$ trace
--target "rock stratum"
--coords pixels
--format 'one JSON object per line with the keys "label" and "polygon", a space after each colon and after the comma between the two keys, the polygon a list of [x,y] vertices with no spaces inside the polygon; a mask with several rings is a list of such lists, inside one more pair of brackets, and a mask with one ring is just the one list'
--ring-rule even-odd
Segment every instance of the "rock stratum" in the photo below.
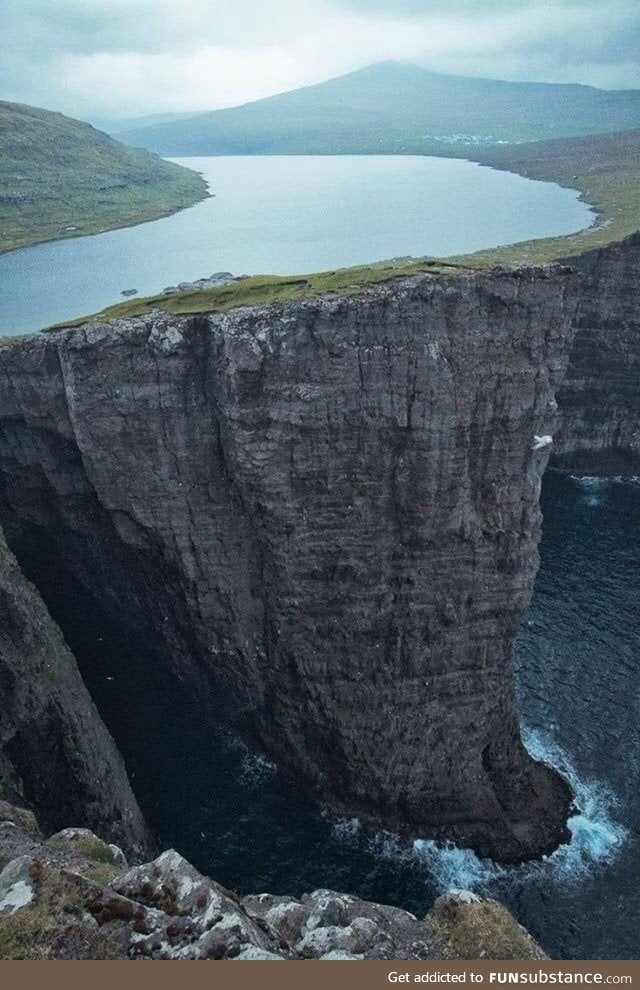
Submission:
{"label": "rock stratum", "polygon": [[565,377],[581,280],[567,267],[420,276],[357,293],[185,318],[162,314],[19,339],[0,350],[0,518],[9,546],[60,628],[106,718],[100,656],[117,657],[119,701],[111,710],[108,725],[125,756],[154,697],[185,698],[186,708],[266,752],[340,816],[357,816],[374,828],[452,839],[498,860],[514,861],[548,852],[563,840],[571,796],[565,780],[527,755],[520,740],[510,663],[514,637],[534,584],[540,528],[539,491],[551,447],[536,448],[535,437],[554,433],[556,391]]}
{"label": "rock stratum", "polygon": [[333,960],[384,959],[546,959],[544,952],[503,906],[492,900],[482,900],[466,890],[440,896],[423,920],[397,907],[384,906],[328,890],[317,890],[298,899],[264,893],[242,898],[199,873],[173,849],[164,852],[152,862],[130,868],[122,851],[83,828],[65,828],[45,839],[31,813],[0,801],[0,959],[71,959],[266,960],[314,959]]}
{"label": "rock stratum", "polygon": [[0,533],[0,686],[2,690],[0,712],[0,796],[27,794],[32,804],[37,807],[43,827],[53,831],[76,818],[99,829],[140,856],[151,847],[150,837],[127,778],[124,762],[104,725],[80,675],[77,664],[35,588],[24,577]]}
{"label": "rock stratum", "polygon": [[568,370],[558,392],[560,415],[551,462],[554,469],[586,475],[632,476],[640,474],[640,233],[625,240],[567,260],[582,276],[580,304],[575,321],[575,332]]}

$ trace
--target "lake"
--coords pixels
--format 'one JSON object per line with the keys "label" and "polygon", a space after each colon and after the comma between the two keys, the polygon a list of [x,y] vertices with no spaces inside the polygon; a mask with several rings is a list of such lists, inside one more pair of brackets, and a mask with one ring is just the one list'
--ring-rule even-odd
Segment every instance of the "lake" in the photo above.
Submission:
{"label": "lake", "polygon": [[142,296],[152,294],[180,281],[192,281],[221,270],[239,274],[298,274],[379,261],[393,257],[459,254],[519,241],[571,233],[589,226],[595,215],[574,191],[462,160],[413,156],[259,156],[172,159],[204,174],[213,197],[171,216],[134,227],[29,247],[0,256],[0,335],[21,333],[99,310],[122,299],[121,290],[137,289]]}

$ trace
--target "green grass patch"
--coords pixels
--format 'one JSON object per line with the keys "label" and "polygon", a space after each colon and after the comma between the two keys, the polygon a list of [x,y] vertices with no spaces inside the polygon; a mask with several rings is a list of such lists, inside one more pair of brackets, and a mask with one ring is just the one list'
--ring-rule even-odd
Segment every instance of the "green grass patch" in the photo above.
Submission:
{"label": "green grass patch", "polygon": [[45,868],[38,864],[36,871],[37,896],[34,903],[0,919],[0,960],[40,960],[61,958],[78,959],[108,959],[119,958],[119,952],[114,942],[93,925],[88,925],[84,919],[84,905],[77,890],[58,869]]}
{"label": "green grass patch", "polygon": [[453,917],[445,920],[427,916],[446,939],[447,943],[447,957],[472,960],[483,958],[499,960],[526,959],[538,959],[534,942],[521,927],[505,907],[492,899],[458,906]]}
{"label": "green grass patch", "polygon": [[160,294],[119,303],[91,316],[85,316],[48,327],[47,332],[78,326],[91,322],[99,322],[143,316],[156,308],[175,315],[192,315],[209,312],[223,312],[242,306],[260,305],[331,294],[346,296],[355,294],[367,287],[420,273],[441,274],[456,272],[462,265],[422,259],[414,261],[355,267],[297,277],[258,275],[220,287],[181,292],[170,295]]}
{"label": "green grass patch", "polygon": [[97,838],[80,837],[76,840],[75,844],[78,850],[87,858],[100,863],[112,865],[116,862],[113,851],[106,843]]}

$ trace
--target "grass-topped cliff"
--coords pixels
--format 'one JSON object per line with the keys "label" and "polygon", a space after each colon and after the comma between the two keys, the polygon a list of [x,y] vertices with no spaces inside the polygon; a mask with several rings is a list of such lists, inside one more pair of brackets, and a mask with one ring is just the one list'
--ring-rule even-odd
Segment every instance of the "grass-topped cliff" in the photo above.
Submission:
{"label": "grass-topped cliff", "polygon": [[149,152],[125,146],[89,125],[57,113],[21,104],[0,102],[0,252],[43,241],[91,233],[138,223],[165,215],[192,204],[206,195],[206,183],[197,173],[162,160]]}

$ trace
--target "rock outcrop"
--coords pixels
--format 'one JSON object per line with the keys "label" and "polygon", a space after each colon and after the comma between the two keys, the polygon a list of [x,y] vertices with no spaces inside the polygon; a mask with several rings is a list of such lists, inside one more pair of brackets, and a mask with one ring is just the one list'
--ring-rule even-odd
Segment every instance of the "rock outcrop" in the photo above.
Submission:
{"label": "rock outcrop", "polygon": [[[20,339],[0,350],[0,518],[10,546],[62,629],[121,749],[143,726],[152,695],[189,698],[201,715],[259,745],[316,792],[333,811],[402,832],[451,838],[499,860],[515,860],[549,851],[562,841],[570,798],[568,785],[552,771],[531,759],[521,745],[513,695],[511,651],[518,622],[529,601],[538,562],[539,490],[550,447],[536,448],[535,437],[554,433],[555,395],[568,359],[579,280],[564,268],[422,276],[341,298],[323,298],[182,319],[163,314]],[[119,703],[108,709],[99,665],[106,652],[118,666]]]}
{"label": "rock outcrop", "polygon": [[291,959],[546,959],[540,948],[502,905],[459,890],[439,898],[423,921],[403,909],[375,904],[328,890],[318,890],[299,899],[265,894],[241,898],[198,872],[174,850],[165,851],[152,862],[129,869],[121,851],[86,830],[68,828],[44,840],[32,820],[25,824],[23,812],[0,803],[0,958],[27,959],[57,958],[286,960]]}
{"label": "rock outcrop", "polygon": [[45,828],[54,830],[70,820],[79,820],[103,831],[134,854],[142,855],[150,849],[149,835],[130,786],[121,757],[85,687],[75,661],[35,588],[22,575],[0,532],[0,777],[3,796],[27,794]]}

